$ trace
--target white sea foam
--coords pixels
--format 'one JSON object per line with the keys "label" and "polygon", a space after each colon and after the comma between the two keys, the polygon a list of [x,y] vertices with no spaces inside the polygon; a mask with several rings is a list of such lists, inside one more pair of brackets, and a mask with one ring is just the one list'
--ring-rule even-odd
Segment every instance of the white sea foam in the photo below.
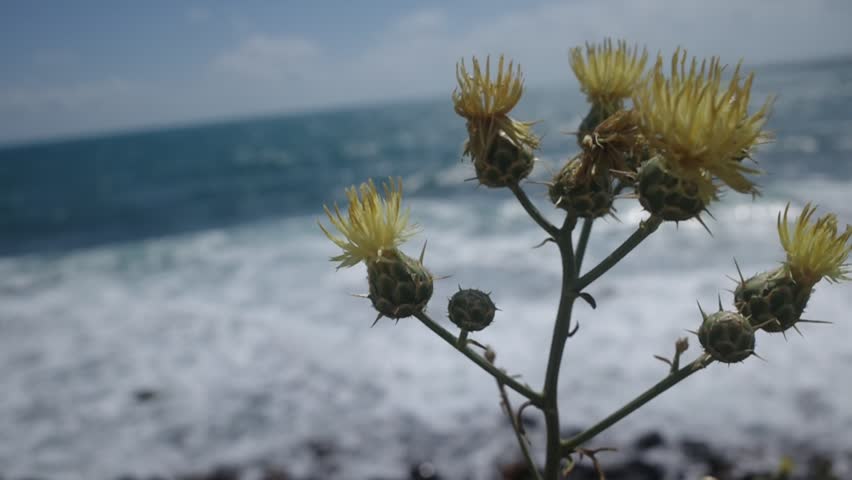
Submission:
{"label": "white sea foam", "polygon": [[[382,321],[370,330],[374,314],[367,300],[347,295],[365,291],[363,266],[336,271],[326,259],[335,252],[315,226],[315,218],[295,219],[94,249],[65,255],[0,259],[0,422],[15,440],[0,442],[0,471],[12,476],[35,475],[61,479],[108,478],[123,473],[162,474],[206,468],[221,463],[278,462],[297,475],[322,468],[307,446],[310,441],[332,443],[340,470],[324,472],[329,479],[404,475],[412,462],[430,459],[447,478],[491,478],[495,459],[514,455],[514,440],[499,409],[493,380],[414,320]],[[734,256],[746,275],[774,267],[783,256],[775,234],[775,215],[787,203],[783,189],[756,203],[732,195],[713,209],[712,238],[696,221],[664,226],[588,291],[598,299],[597,311],[578,304],[579,334],[570,340],[565,356],[561,386],[564,425],[587,426],[661,378],[666,367],[651,355],[669,355],[675,340],[700,322],[695,300],[711,310],[721,291],[723,304],[730,307]],[[767,362],[753,359],[731,367],[713,365],[618,425],[610,439],[653,428],[674,435],[694,434],[743,445],[769,437],[811,442],[828,449],[852,449],[847,433],[852,425],[852,385],[847,374],[852,364],[849,286],[820,285],[808,308],[808,317],[835,321],[835,325],[805,325],[803,338],[760,335],[757,349]],[[411,198],[412,213],[424,233],[404,248],[413,255],[427,238],[426,264],[437,274],[453,276],[438,283],[429,311],[446,326],[444,302],[460,284],[491,291],[501,310],[493,326],[473,337],[497,348],[499,365],[537,387],[542,381],[559,284],[559,257],[552,245],[532,249],[545,237],[505,190],[485,190],[448,199]],[[644,213],[623,201],[619,218],[595,223],[585,268],[591,267],[634,230]],[[823,206],[850,222],[848,184],[816,180],[791,186],[813,193]],[[554,222],[560,217],[543,200],[543,189],[532,187],[531,194]],[[152,401],[137,401],[134,395],[146,389],[156,393]],[[693,337],[689,357],[696,355],[698,344]],[[540,429],[532,438],[541,447]]]}

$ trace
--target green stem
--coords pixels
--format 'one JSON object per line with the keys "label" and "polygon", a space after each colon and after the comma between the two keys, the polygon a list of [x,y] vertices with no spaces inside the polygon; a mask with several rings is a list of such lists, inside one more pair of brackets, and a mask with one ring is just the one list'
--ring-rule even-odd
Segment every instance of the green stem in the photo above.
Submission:
{"label": "green stem", "polygon": [[561,450],[563,455],[567,455],[575,451],[575,449],[624,418],[656,397],[696,372],[710,364],[714,360],[703,353],[699,358],[680,369],[671,373],[662,380],[610,415],[595,425],[571,438],[561,442]]}
{"label": "green stem", "polygon": [[519,185],[515,184],[508,187],[513,193],[531,218],[555,240],[560,230],[546,219],[544,217],[531,201],[523,189]]}
{"label": "green stem", "polygon": [[570,332],[572,310],[577,291],[574,286],[577,278],[572,239],[572,226],[577,219],[566,219],[566,223],[560,234],[556,238],[562,261],[562,284],[559,305],[553,331],[543,393],[544,399],[542,408],[545,418],[547,437],[547,447],[545,469],[545,478],[549,480],[558,478],[561,460],[560,433],[558,401],[558,384],[560,368],[565,344]]}
{"label": "green stem", "polygon": [[578,276],[580,273],[582,264],[594,220],[593,218],[585,218],[583,224],[577,246],[575,256],[575,269]]}
{"label": "green stem", "polygon": [[575,286],[577,291],[581,291],[586,287],[605,273],[615,265],[658,228],[662,221],[659,217],[652,215],[648,220],[641,222],[637,230],[629,237],[607,257],[585,274],[578,279]]}
{"label": "green stem", "polygon": [[467,343],[468,331],[463,329],[462,329],[459,334],[458,338],[457,339],[457,345],[459,348],[466,347]]}
{"label": "green stem", "polygon": [[500,394],[510,420],[522,453],[528,465],[536,480],[542,480],[541,476],[529,449],[528,441],[522,432],[521,423],[519,416],[515,414],[504,385],[498,378],[497,383]]}
{"label": "green stem", "polygon": [[460,345],[457,337],[442,327],[428,316],[425,312],[419,312],[414,315],[425,325],[448,343],[470,359],[499,381],[528,399],[536,406],[541,406],[543,399],[541,394],[522,384],[496,367],[483,357],[466,346]]}

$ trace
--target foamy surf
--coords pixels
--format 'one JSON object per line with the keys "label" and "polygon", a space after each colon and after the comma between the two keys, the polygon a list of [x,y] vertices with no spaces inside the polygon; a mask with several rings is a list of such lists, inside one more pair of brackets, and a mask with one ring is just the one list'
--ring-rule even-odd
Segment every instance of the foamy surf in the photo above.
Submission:
{"label": "foamy surf", "polygon": [[[361,266],[336,272],[327,257],[335,253],[309,216],[95,248],[58,255],[34,255],[0,259],[0,422],[15,439],[0,443],[0,470],[11,476],[38,475],[61,479],[110,478],[125,473],[151,475],[203,469],[224,463],[249,465],[282,462],[296,476],[318,468],[308,451],[312,442],[334,442],[340,470],[326,472],[328,479],[402,475],[413,462],[430,459],[449,477],[490,478],[495,459],[513,455],[512,435],[501,414],[493,380],[414,320],[381,321],[371,330],[374,313],[368,301],[348,294],[363,293],[365,272]],[[735,256],[746,275],[774,267],[782,258],[774,221],[790,192],[785,185],[756,202],[733,194],[713,207],[712,237],[696,222],[664,226],[588,291],[599,300],[596,312],[582,304],[575,313],[582,329],[567,345],[561,389],[565,426],[589,425],[660,379],[667,367],[651,355],[670,355],[674,341],[700,322],[696,300],[710,310],[719,296],[730,307]],[[730,367],[713,365],[618,425],[605,439],[614,442],[653,428],[674,436],[695,432],[734,448],[770,438],[785,445],[808,443],[831,452],[850,448],[852,383],[840,381],[852,364],[847,339],[852,337],[852,325],[843,319],[852,306],[846,287],[820,284],[807,312],[810,318],[836,321],[833,325],[805,325],[804,337],[759,335],[757,349],[766,362],[755,359]],[[438,283],[428,312],[446,326],[445,301],[460,284],[490,291],[501,310],[493,326],[472,338],[496,347],[498,363],[534,386],[541,385],[559,286],[558,253],[549,245],[532,249],[544,236],[506,192],[485,191],[445,198],[411,196],[412,215],[424,231],[405,248],[414,254],[427,238],[426,264],[435,274],[452,276]],[[646,214],[629,202],[619,203],[619,219],[596,222],[585,265],[589,269],[631,232]],[[847,183],[816,180],[794,186],[814,193],[824,208],[844,213]],[[545,214],[553,214],[540,187],[529,187]],[[695,339],[688,356],[698,354]]]}

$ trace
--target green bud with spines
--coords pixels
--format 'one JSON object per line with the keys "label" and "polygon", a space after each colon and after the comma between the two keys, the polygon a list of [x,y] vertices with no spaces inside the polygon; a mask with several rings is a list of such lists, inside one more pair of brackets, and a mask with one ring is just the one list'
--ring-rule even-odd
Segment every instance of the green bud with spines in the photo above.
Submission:
{"label": "green bud with spines", "polygon": [[668,171],[661,156],[657,156],[644,163],[639,170],[637,182],[637,193],[641,204],[647,211],[668,221],[684,221],[698,216],[707,206],[702,194],[701,189],[697,181],[681,178]]}
{"label": "green bud with spines", "polygon": [[569,161],[552,180],[548,190],[550,200],[558,207],[566,211],[569,216],[581,218],[596,218],[604,216],[612,211],[613,199],[612,183],[608,173],[591,168],[588,173],[584,172],[583,159],[579,157]]}
{"label": "green bud with spines", "polygon": [[754,353],[755,343],[754,329],[747,319],[738,313],[721,310],[708,316],[702,311],[703,322],[697,333],[700,342],[706,353],[716,360],[725,363],[734,363],[743,361]]}
{"label": "green bud with spines", "polygon": [[477,178],[482,185],[495,188],[517,184],[531,173],[534,165],[534,155],[530,148],[518,145],[501,131],[494,139],[485,155],[474,159],[474,165]]}
{"label": "green bud with spines", "polygon": [[395,319],[408,317],[424,310],[433,292],[433,278],[420,261],[407,256],[399,250],[393,250],[384,252],[379,258],[367,262],[367,266],[369,289],[369,297],[375,309],[382,315]]}
{"label": "green bud with spines", "polygon": [[734,299],[737,310],[748,319],[754,327],[769,332],[783,332],[794,326],[800,320],[809,299],[812,289],[795,281],[787,268],[781,267],[775,270],[758,274],[748,279],[741,279],[734,292]]}
{"label": "green bud with spines", "polygon": [[493,320],[497,309],[495,305],[488,294],[476,289],[462,289],[459,286],[459,290],[450,298],[448,305],[448,314],[451,321],[463,331],[478,331],[487,327]]}

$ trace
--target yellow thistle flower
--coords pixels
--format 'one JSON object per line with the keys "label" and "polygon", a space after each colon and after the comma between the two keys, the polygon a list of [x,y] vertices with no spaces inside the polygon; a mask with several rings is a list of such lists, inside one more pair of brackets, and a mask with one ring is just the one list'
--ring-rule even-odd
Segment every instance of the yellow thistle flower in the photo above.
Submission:
{"label": "yellow thistle flower", "polygon": [[810,203],[805,205],[791,233],[788,217],[789,203],[782,214],[778,214],[777,227],[781,243],[788,256],[785,264],[796,281],[812,288],[823,276],[830,282],[838,282],[849,279],[849,266],[846,262],[852,247],[849,242],[852,237],[852,226],[848,225],[844,233],[838,235],[838,222],[835,214],[827,214],[813,222],[810,221],[816,209]]}
{"label": "yellow thistle flower", "polygon": [[452,97],[456,113],[467,119],[470,138],[465,151],[474,161],[485,156],[490,146],[502,132],[517,146],[526,146],[532,149],[538,148],[539,140],[531,131],[532,122],[519,122],[508,117],[508,113],[517,105],[523,93],[523,78],[520,65],[515,66],[514,62],[510,61],[507,66],[501,54],[498,62],[496,75],[491,76],[490,57],[486,58],[484,73],[477,58],[472,58],[473,70],[472,76],[468,71],[463,60],[457,64],[456,73],[458,88],[453,92]]}
{"label": "yellow thistle flower", "polygon": [[504,70],[504,58],[501,54],[498,64],[496,77],[493,82],[491,78],[490,57],[486,58],[485,74],[483,75],[479,62],[474,56],[472,60],[473,66],[473,75],[469,74],[463,60],[457,65],[456,74],[459,87],[453,93],[453,100],[456,112],[466,118],[488,118],[498,115],[507,115],[519,101],[523,92],[523,79],[520,65],[513,69],[514,64],[511,60]]}
{"label": "yellow thistle flower", "polygon": [[754,115],[747,114],[753,75],[749,74],[742,82],[739,63],[734,71],[726,88],[722,84],[722,66],[715,56],[708,64],[704,60],[699,67],[694,57],[687,71],[686,66],[686,53],[678,49],[672,57],[670,78],[666,78],[663,72],[663,59],[659,56],[652,74],[633,96],[634,106],[638,112],[640,128],[652,147],[663,155],[669,168],[677,175],[686,178],[698,178],[708,172],[738,192],[757,193],[756,185],[744,175],[761,173],[756,169],[742,165],[743,152],[749,152],[753,146],[766,140],[768,135],[762,131],[772,102],[770,97]]}
{"label": "yellow thistle flower", "polygon": [[598,45],[586,44],[584,59],[582,46],[571,49],[570,65],[580,84],[582,92],[586,94],[590,102],[601,106],[609,110],[616,110],[620,108],[624,98],[629,98],[640,84],[647,60],[647,50],[643,49],[640,56],[638,45],[630,49],[625,41],[619,40],[613,49],[612,39],[606,39],[603,44]]}
{"label": "yellow thistle flower", "polygon": [[373,260],[381,257],[383,253],[395,249],[416,232],[416,226],[408,224],[409,209],[402,210],[401,205],[403,191],[401,179],[395,180],[389,177],[389,183],[383,183],[384,199],[380,196],[372,180],[361,184],[358,190],[354,185],[345,191],[349,202],[348,217],[344,217],[336,204],[333,211],[324,205],[325,213],[331,222],[343,236],[342,238],[333,235],[318,222],[320,228],[328,238],[343,250],[342,254],[331,258],[332,261],[339,262],[338,268],[353,266],[362,261]]}

